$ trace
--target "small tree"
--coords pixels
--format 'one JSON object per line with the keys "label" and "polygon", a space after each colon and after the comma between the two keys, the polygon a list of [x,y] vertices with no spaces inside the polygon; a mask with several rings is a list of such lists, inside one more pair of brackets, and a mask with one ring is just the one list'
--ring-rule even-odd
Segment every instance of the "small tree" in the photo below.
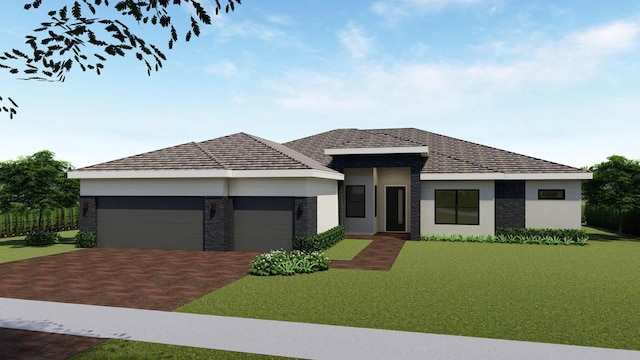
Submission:
{"label": "small tree", "polygon": [[38,210],[37,228],[39,232],[42,228],[42,214],[47,209],[61,207],[70,207],[76,205],[79,194],[79,182],[75,179],[66,178],[66,172],[73,169],[70,163],[54,159],[54,153],[45,150],[26,157],[22,157],[17,160],[0,163],[0,209],[7,211],[14,209]]}
{"label": "small tree", "polygon": [[606,206],[615,209],[618,220],[618,237],[622,238],[623,213],[636,209],[640,209],[640,161],[627,159],[623,156],[613,155],[608,157],[608,161],[590,167],[589,170],[593,172],[593,179],[585,181],[583,188],[583,195],[589,206]]}

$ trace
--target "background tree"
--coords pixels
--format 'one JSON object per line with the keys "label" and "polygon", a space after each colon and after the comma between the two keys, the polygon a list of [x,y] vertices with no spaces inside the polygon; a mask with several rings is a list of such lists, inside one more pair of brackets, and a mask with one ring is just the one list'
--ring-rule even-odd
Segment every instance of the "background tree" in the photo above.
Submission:
{"label": "background tree", "polygon": [[69,162],[54,159],[54,153],[45,150],[26,157],[22,157],[17,160],[0,162],[0,209],[4,212],[17,209],[38,211],[37,229],[42,230],[42,215],[45,210],[55,208],[70,207],[76,205],[79,197],[79,181],[75,179],[67,179],[66,172],[74,168]]}
{"label": "background tree", "polygon": [[618,220],[618,236],[622,238],[623,214],[640,208],[640,162],[636,160],[631,160],[621,156],[613,155],[608,157],[608,161],[597,164],[588,169],[593,172],[593,179],[585,181],[583,185],[583,196],[587,202],[587,206],[603,206],[608,207],[616,212],[616,216]]}
{"label": "background tree", "polygon": [[[241,0],[226,0],[224,7],[219,0],[215,0],[212,10],[206,11],[203,0],[122,0],[118,1],[100,0],[49,0],[55,8],[47,11],[48,20],[43,22],[33,33],[25,36],[28,50],[13,49],[9,51],[0,52],[0,67],[16,75],[21,74],[28,80],[57,81],[64,82],[66,74],[75,66],[83,71],[95,71],[99,76],[108,57],[121,56],[131,53],[146,66],[148,75],[160,69],[166,57],[159,47],[138,36],[132,26],[146,25],[151,26],[158,25],[168,31],[168,49],[172,48],[174,43],[182,36],[187,43],[194,36],[200,36],[200,25],[210,25],[212,20],[209,12],[218,14],[223,8],[225,12],[234,11],[236,4],[241,4]],[[9,97],[0,95],[0,112],[7,112],[11,119],[17,112],[18,104]],[[180,33],[172,16],[177,8],[179,18],[189,17],[188,29]],[[29,0],[24,6],[25,11],[36,11],[48,0]],[[194,15],[186,15],[184,8],[190,9]]]}

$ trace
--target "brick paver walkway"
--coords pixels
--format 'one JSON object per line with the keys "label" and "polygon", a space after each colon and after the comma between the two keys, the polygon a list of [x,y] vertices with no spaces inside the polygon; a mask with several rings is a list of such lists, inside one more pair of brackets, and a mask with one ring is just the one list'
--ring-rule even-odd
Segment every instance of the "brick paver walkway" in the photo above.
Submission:
{"label": "brick paver walkway", "polygon": [[387,234],[377,234],[373,236],[365,236],[347,235],[346,238],[353,239],[371,239],[374,241],[371,243],[350,261],[340,260],[331,260],[330,268],[371,270],[390,270],[393,265],[405,242],[405,241],[395,236]]}
{"label": "brick paver walkway", "polygon": [[[135,308],[169,311],[243,277],[247,274],[249,262],[259,253],[237,252],[202,252],[171,250],[138,249],[95,248],[80,251],[0,264],[0,297]],[[0,328],[0,348],[4,357],[12,359],[65,359],[104,341],[102,339]],[[379,234],[374,236],[348,236],[348,238],[374,239],[372,243],[350,261],[331,261],[331,268],[374,270],[390,270],[405,241],[389,234]]]}
{"label": "brick paver walkway", "polygon": [[[168,311],[224,286],[247,275],[249,262],[259,253],[239,252],[203,252],[172,250],[95,248],[84,250],[0,264],[0,297],[135,308]],[[105,340],[45,333],[4,329],[0,329],[0,357],[10,359],[64,359]]]}

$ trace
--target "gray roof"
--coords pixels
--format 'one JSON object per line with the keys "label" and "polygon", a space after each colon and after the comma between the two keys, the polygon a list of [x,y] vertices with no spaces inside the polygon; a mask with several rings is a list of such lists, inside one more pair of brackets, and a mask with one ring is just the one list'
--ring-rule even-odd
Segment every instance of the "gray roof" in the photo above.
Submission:
{"label": "gray roof", "polygon": [[404,147],[427,146],[430,152],[421,173],[582,173],[582,170],[564,165],[413,128],[399,129],[338,129],[280,144],[245,133],[238,133],[197,143],[191,142],[82,168],[78,171],[101,170],[183,170],[192,169],[215,170],[280,170],[311,169],[334,172],[330,167],[332,156],[323,154],[325,149]]}
{"label": "gray roof", "polygon": [[101,170],[181,170],[194,169],[213,170],[217,169],[236,170],[273,170],[312,169],[332,172],[336,172],[322,165],[315,160],[282,145],[245,133],[234,134],[197,143],[192,142],[86,167],[78,171]]}
{"label": "gray roof", "polygon": [[399,129],[371,129],[367,130],[353,129],[338,129],[285,143],[285,145],[309,156],[328,166],[331,162],[332,156],[323,154],[325,148],[384,147],[427,146],[429,150],[429,156],[421,172],[426,173],[582,173],[580,169],[503,150],[413,128],[401,128]]}

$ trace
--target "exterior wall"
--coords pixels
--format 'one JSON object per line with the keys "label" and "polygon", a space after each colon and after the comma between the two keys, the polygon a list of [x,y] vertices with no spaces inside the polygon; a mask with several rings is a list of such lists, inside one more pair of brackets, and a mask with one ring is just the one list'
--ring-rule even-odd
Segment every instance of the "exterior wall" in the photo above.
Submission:
{"label": "exterior wall", "polygon": [[346,194],[346,187],[352,185],[365,185],[365,217],[361,218],[345,217],[345,222],[344,224],[346,232],[350,234],[359,234],[370,235],[375,233],[374,226],[374,211],[373,207],[374,201],[374,193],[373,168],[359,168],[355,169],[344,169],[345,178],[344,182]]}
{"label": "exterior wall", "polygon": [[198,178],[194,179],[183,179],[178,178],[174,179],[80,179],[80,195],[83,196],[225,196],[227,193],[227,179],[219,178],[202,179]]}
{"label": "exterior wall", "polygon": [[411,183],[411,177],[410,168],[406,167],[400,168],[378,168],[378,217],[377,219],[379,231],[386,231],[386,186],[405,186],[406,188],[405,210],[406,218],[406,227],[405,231],[410,231],[411,227],[411,209],[410,205]]}
{"label": "exterior wall", "polygon": [[[374,196],[374,201],[371,206],[374,206],[374,227],[373,232],[376,233],[382,231],[384,231],[382,226],[379,225],[379,219],[382,217],[380,209],[381,199],[379,196],[380,187],[379,184],[379,173],[378,168],[372,168],[373,174]],[[377,196],[377,205],[376,202],[376,198]]]}
{"label": "exterior wall", "polygon": [[336,190],[336,194],[330,195],[321,195],[317,196],[317,231],[318,233],[322,232],[339,225],[339,218],[337,210],[338,208],[338,199],[337,188]]}
{"label": "exterior wall", "polygon": [[[421,188],[420,213],[421,221],[421,234],[451,234],[474,235],[493,235],[495,231],[494,207],[495,203],[494,199],[495,193],[494,181],[422,181]],[[457,225],[435,224],[435,190],[444,190],[442,189],[461,190],[479,189],[479,225]]]}
{"label": "exterior wall", "polygon": [[495,181],[495,216],[496,228],[507,227],[517,227],[521,228],[525,227],[525,219],[526,215],[525,202],[525,181],[518,180],[514,181]]}
{"label": "exterior wall", "polygon": [[305,178],[233,178],[229,180],[229,196],[269,196],[304,197],[322,195],[330,195],[336,193],[337,180]]}
{"label": "exterior wall", "polygon": [[233,244],[233,230],[234,212],[232,199],[225,197],[219,197],[211,198],[209,197],[204,199],[204,251],[227,251],[232,250]]}
{"label": "exterior wall", "polygon": [[97,202],[95,197],[80,197],[79,204],[79,219],[78,223],[80,231],[88,231],[97,232]]}
{"label": "exterior wall", "polygon": [[[543,181],[526,181],[526,228],[572,228],[579,229],[581,226],[581,180],[547,180]],[[556,190],[565,189],[565,200],[538,200],[538,189],[552,189]]]}

